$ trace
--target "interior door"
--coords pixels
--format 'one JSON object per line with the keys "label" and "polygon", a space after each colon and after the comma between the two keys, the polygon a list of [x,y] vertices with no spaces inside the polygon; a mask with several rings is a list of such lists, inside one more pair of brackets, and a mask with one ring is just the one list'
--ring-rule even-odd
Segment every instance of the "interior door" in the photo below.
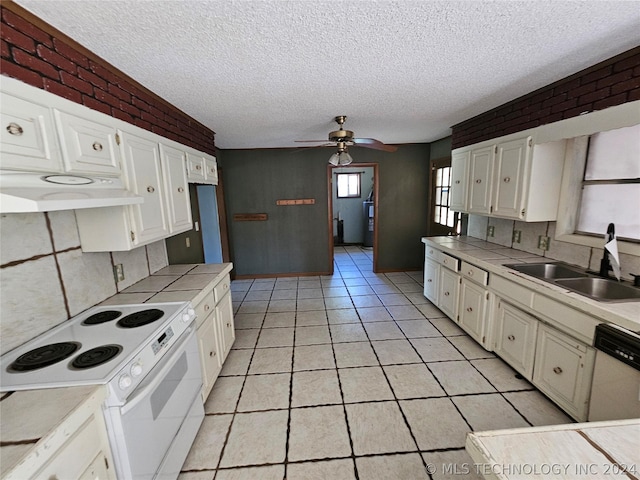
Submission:
{"label": "interior door", "polygon": [[459,232],[459,213],[451,211],[450,204],[451,180],[451,157],[436,159],[430,161],[430,168],[431,176],[430,181],[429,204],[428,236],[455,235]]}

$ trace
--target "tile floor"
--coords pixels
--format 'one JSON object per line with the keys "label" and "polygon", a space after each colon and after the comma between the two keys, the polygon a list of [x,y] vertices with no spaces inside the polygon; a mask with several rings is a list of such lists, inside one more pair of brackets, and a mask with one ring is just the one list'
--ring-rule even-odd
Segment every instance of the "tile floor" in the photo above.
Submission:
{"label": "tile floor", "polygon": [[466,432],[573,422],[566,415],[492,353],[485,351],[428,301],[422,295],[422,272],[372,274],[371,250],[343,246],[335,251],[335,271],[334,276],[244,280],[232,282],[237,338],[205,407],[206,416],[184,466],[179,480],[217,480],[324,479],[339,480],[479,478],[464,447]]}

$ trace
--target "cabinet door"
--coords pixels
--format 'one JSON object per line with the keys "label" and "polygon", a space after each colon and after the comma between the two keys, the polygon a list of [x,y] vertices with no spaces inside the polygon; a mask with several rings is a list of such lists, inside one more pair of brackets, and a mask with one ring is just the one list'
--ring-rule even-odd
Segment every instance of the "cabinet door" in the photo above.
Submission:
{"label": "cabinet door", "polygon": [[217,185],[218,183],[217,162],[215,157],[211,156],[207,156],[204,160],[205,160],[205,166],[206,170],[205,174],[206,178],[206,182],[209,184]]}
{"label": "cabinet door", "polygon": [[144,198],[144,203],[128,207],[131,215],[134,245],[148,243],[155,240],[167,237],[169,232],[165,202],[165,197],[158,144],[143,138],[132,135],[125,132],[122,136],[126,173],[125,179],[130,190]]}
{"label": "cabinet door", "polygon": [[532,376],[536,343],[536,337],[538,325],[538,320],[499,299],[497,310],[496,329],[495,338],[496,343],[494,351],[517,371],[530,380]]}
{"label": "cabinet door", "polygon": [[469,164],[471,151],[453,154],[451,160],[451,181],[450,204],[450,208],[455,211],[464,212],[468,211],[467,198],[468,188]]}
{"label": "cabinet door", "polygon": [[490,213],[491,207],[491,185],[494,155],[494,146],[490,146],[471,151],[469,181],[469,213]]}
{"label": "cabinet door", "polygon": [[492,214],[517,219],[524,217],[524,194],[526,170],[526,163],[529,152],[529,137],[498,144],[494,166],[495,174],[493,185],[493,191]]}
{"label": "cabinet door", "polygon": [[438,307],[450,318],[455,321],[457,321],[457,314],[458,298],[460,277],[457,273],[447,268],[442,267],[440,271],[438,302]]}
{"label": "cabinet door", "polygon": [[202,371],[203,381],[202,392],[203,402],[206,400],[221,369],[221,356],[219,350],[215,325],[215,316],[212,312],[204,321],[197,330]]}
{"label": "cabinet door", "polygon": [[573,417],[579,421],[587,421],[588,400],[593,369],[593,362],[595,357],[593,349],[569,337],[546,325],[542,325],[539,330],[533,380],[535,385],[552,399]]}
{"label": "cabinet door", "polygon": [[187,152],[186,154],[187,162],[188,181],[195,183],[205,183],[206,174],[204,157]]}
{"label": "cabinet door", "polygon": [[219,347],[222,361],[225,360],[235,339],[235,334],[233,314],[233,308],[231,294],[228,292],[216,306],[216,319],[218,323],[218,334],[220,342]]}
{"label": "cabinet door", "polygon": [[440,265],[429,258],[425,258],[424,275],[424,296],[436,306],[438,302],[438,289],[440,270]]}
{"label": "cabinet door", "polygon": [[88,119],[55,110],[56,121],[61,141],[65,170],[69,172],[96,174],[118,175],[121,171],[120,156],[116,139],[117,130],[112,127],[95,122]]}
{"label": "cabinet door", "polygon": [[2,108],[0,115],[1,126],[0,131],[0,167],[4,169],[17,169],[25,171],[33,171],[56,172],[62,171],[59,149],[53,121],[50,111],[47,107],[21,99],[5,93],[0,93],[0,101]]}
{"label": "cabinet door", "polygon": [[180,150],[160,144],[160,152],[164,182],[167,195],[167,205],[169,228],[170,233],[172,234],[192,229],[192,222],[191,209],[185,164],[185,154]]}
{"label": "cabinet door", "polygon": [[475,284],[468,280],[462,279],[460,291],[460,295],[459,318],[461,327],[473,338],[480,344],[485,345],[485,328],[486,318],[487,292],[484,288]]}

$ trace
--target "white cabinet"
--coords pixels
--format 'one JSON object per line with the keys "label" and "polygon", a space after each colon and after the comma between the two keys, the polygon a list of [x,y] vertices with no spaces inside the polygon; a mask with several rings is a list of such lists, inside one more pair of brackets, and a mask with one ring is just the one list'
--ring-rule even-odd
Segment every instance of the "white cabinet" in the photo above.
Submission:
{"label": "white cabinet", "polygon": [[500,299],[497,304],[495,342],[494,351],[527,379],[531,380],[533,371],[538,323],[537,319],[514,307]]}
{"label": "white cabinet", "polygon": [[143,204],[107,208],[76,210],[76,216],[83,252],[102,251],[125,251],[150,243],[191,228],[191,215],[182,157],[174,149],[163,147],[164,156],[161,161],[161,147],[155,140],[125,132],[120,132],[124,162],[124,180],[128,189],[144,198]]}
{"label": "white cabinet", "polygon": [[575,418],[580,421],[586,421],[595,353],[594,349],[564,334],[549,326],[542,324],[539,329],[533,379],[535,385]]}
{"label": "white cabinet", "polygon": [[466,151],[453,154],[451,160],[451,187],[449,200],[450,202],[450,208],[455,211],[467,211],[467,203],[468,181],[469,173],[470,151]]}
{"label": "white cabinet", "polygon": [[187,169],[187,175],[189,183],[197,183],[218,185],[217,163],[216,157],[199,152],[191,151],[187,151],[186,155]]}
{"label": "white cabinet", "polygon": [[460,281],[460,277],[456,272],[445,267],[440,270],[438,301],[438,307],[450,318],[455,321],[457,321],[458,298]]}
{"label": "white cabinet", "polygon": [[[565,151],[565,140],[536,144],[532,136],[520,133],[458,149],[452,152],[452,169],[463,175],[464,170],[463,165],[467,166],[466,189],[464,179],[458,179],[460,183],[452,182],[451,198],[456,200],[452,210],[503,218],[514,219],[532,222],[556,220]],[[453,169],[453,159],[458,159],[459,168]],[[465,154],[470,157],[465,160]],[[459,174],[454,172],[454,177]]]}
{"label": "white cabinet", "polygon": [[0,132],[0,168],[28,171],[58,172],[62,171],[60,152],[55,130],[53,118],[48,107],[42,104],[29,101],[0,91],[0,103],[2,107],[0,114],[1,127]]}
{"label": "white cabinet", "polygon": [[462,278],[460,289],[459,322],[461,327],[473,338],[479,343],[484,346],[486,345],[486,330],[487,317],[486,313],[487,307],[488,294],[487,290],[483,287],[474,283],[468,279]]}
{"label": "white cabinet", "polygon": [[233,309],[230,290],[230,278],[227,274],[205,293],[204,297],[195,307],[197,319],[197,335],[199,343],[202,372],[203,378],[202,395],[203,403],[207,399],[235,339],[235,332],[233,314]]}
{"label": "white cabinet", "polygon": [[438,302],[438,290],[440,271],[440,265],[430,258],[425,258],[424,271],[424,296],[436,306]]}
{"label": "white cabinet", "polygon": [[117,130],[114,126],[97,122],[84,116],[75,115],[58,110],[54,110],[58,132],[60,137],[65,171],[75,173],[99,174],[104,175],[119,175],[121,171],[120,153],[117,141]]}

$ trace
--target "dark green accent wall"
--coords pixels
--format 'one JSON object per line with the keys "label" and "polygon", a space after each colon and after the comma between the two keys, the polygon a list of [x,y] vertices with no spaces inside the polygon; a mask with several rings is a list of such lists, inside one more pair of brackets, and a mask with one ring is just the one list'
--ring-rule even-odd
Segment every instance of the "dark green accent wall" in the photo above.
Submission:
{"label": "dark green accent wall", "polygon": [[[329,252],[327,171],[328,159],[332,151],[326,148],[308,148],[304,149],[277,149],[221,150],[218,159],[225,173],[225,192],[232,257],[236,273],[240,275],[264,275],[318,273],[327,272],[330,264]],[[378,266],[381,271],[417,269],[422,267],[424,254],[420,238],[426,233],[429,144],[400,145],[396,152],[390,153],[354,147],[349,150],[355,162],[378,164],[379,184]],[[290,206],[275,206],[278,199],[315,198],[315,205]],[[244,213],[267,213],[268,221],[234,221],[232,216]]]}
{"label": "dark green accent wall", "polygon": [[430,159],[437,159],[451,156],[452,144],[452,138],[453,137],[449,136],[442,139],[435,141],[430,144]]}

